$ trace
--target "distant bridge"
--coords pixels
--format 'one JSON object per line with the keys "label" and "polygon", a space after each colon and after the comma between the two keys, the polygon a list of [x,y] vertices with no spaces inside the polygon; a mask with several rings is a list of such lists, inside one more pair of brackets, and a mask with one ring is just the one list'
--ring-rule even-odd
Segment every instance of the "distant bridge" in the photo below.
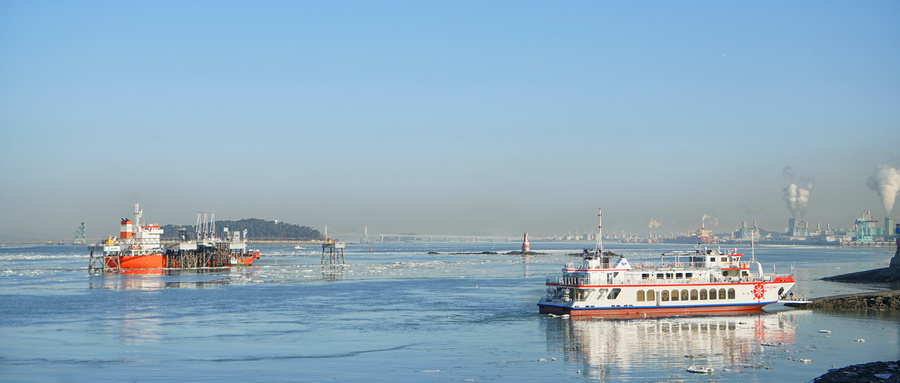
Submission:
{"label": "distant bridge", "polygon": [[[380,233],[370,230],[366,227],[352,232],[346,233],[330,231],[326,228],[326,235],[329,237],[339,239],[345,242],[359,242],[363,243],[386,242],[514,242],[523,240],[521,236],[512,236],[481,234],[466,235],[450,234],[424,234],[408,233],[392,234]],[[540,238],[534,238],[534,240],[540,240]]]}

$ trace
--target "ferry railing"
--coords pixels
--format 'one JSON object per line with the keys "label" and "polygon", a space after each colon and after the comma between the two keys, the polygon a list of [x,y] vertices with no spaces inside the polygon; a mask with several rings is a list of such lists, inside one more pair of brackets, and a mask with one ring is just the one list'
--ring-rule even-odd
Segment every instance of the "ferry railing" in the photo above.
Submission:
{"label": "ferry railing", "polygon": [[[728,277],[721,279],[717,279],[709,280],[709,278],[700,278],[704,280],[692,278],[672,279],[650,279],[630,278],[618,281],[614,281],[611,285],[685,285],[701,283],[725,283],[742,282],[746,283],[765,282],[770,282],[774,281],[774,276],[765,276],[761,277]],[[580,277],[548,277],[545,284],[552,285],[581,286],[595,284],[607,285],[607,283],[598,281],[591,282],[590,278]]]}
{"label": "ferry railing", "polygon": [[573,269],[578,270],[601,269],[608,269],[612,267],[613,266],[608,263],[602,263],[597,267],[592,268],[590,267],[585,267],[585,265],[581,263],[568,263],[570,264],[565,264],[564,269],[569,269],[569,270]]}
{"label": "ferry railing", "polygon": [[590,282],[588,278],[574,277],[548,277],[546,280],[546,284],[565,285],[575,286],[582,285],[586,285]]}

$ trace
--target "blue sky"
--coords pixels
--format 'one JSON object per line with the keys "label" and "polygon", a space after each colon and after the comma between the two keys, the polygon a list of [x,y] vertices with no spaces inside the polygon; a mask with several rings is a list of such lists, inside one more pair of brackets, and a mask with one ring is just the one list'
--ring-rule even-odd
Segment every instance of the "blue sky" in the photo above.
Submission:
{"label": "blue sky", "polygon": [[5,198],[0,199],[0,237],[71,237],[79,222],[86,222],[89,237],[115,233],[118,219],[129,214],[135,201],[144,204],[146,218],[163,223],[193,223],[198,209],[216,210],[219,219],[265,218],[351,233],[367,224],[372,232],[550,234],[595,228],[596,208],[604,207],[605,230],[644,232],[651,218],[660,221],[661,232],[697,228],[704,213],[715,218],[718,232],[733,230],[743,220],[758,220],[763,228],[782,231],[790,214],[782,193],[792,182],[782,171],[789,166],[796,177],[814,181],[809,200],[800,215],[811,222],[847,228],[867,208],[878,218],[886,214],[880,198],[865,185],[880,163],[900,168],[900,22],[900,4],[890,1],[850,2],[797,1],[793,2],[282,2],[97,2],[5,1],[0,8],[0,171]]}

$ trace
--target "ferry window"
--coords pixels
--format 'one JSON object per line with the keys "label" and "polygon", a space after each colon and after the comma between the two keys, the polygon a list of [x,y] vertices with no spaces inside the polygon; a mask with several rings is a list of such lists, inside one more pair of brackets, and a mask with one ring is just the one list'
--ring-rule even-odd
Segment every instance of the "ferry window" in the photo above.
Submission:
{"label": "ferry window", "polygon": [[724,263],[725,262],[727,262],[727,257],[723,257],[719,260]]}
{"label": "ferry window", "polygon": [[575,289],[574,292],[574,300],[578,301],[582,301],[586,300],[587,296],[589,295],[589,291],[582,289]]}
{"label": "ferry window", "polygon": [[715,262],[715,257],[710,257],[709,260],[709,262]]}
{"label": "ferry window", "polygon": [[598,295],[596,295],[600,298],[601,298],[606,295],[607,289],[599,289],[598,291],[597,289]]}
{"label": "ferry window", "polygon": [[661,295],[661,301],[669,301],[669,293],[667,290],[663,290],[660,295]]}
{"label": "ferry window", "polygon": [[681,300],[684,301],[688,300],[688,290],[682,290],[681,293]]}
{"label": "ferry window", "polygon": [[657,273],[656,276],[657,279],[662,279],[664,278],[664,274],[662,273]]}
{"label": "ferry window", "polygon": [[637,301],[640,302],[645,301],[645,292],[642,290],[638,290],[637,293]]}
{"label": "ferry window", "polygon": [[718,296],[719,299],[726,299],[726,293],[725,289],[719,289]]}
{"label": "ferry window", "polygon": [[700,292],[700,300],[706,300],[708,299],[707,290],[705,289],[701,289]]}
{"label": "ferry window", "polygon": [[735,299],[735,290],[733,288],[729,288],[731,289],[728,289],[728,299]]}
{"label": "ferry window", "polygon": [[686,273],[685,274],[685,278],[690,278],[692,277],[692,273],[690,272]]}
{"label": "ferry window", "polygon": [[678,290],[672,290],[671,293],[671,300],[674,301],[678,301],[679,299],[679,295]]}
{"label": "ferry window", "polygon": [[619,294],[621,291],[621,289],[619,288],[613,288],[610,293],[607,297],[607,299],[612,299],[610,300],[616,299]]}
{"label": "ferry window", "polygon": [[717,297],[717,293],[715,289],[710,289],[709,292],[709,299],[711,300],[715,300]]}
{"label": "ferry window", "polygon": [[676,279],[679,279],[683,278],[683,274],[681,273],[676,273],[675,276]]}
{"label": "ferry window", "polygon": [[643,273],[642,275],[642,279],[644,280],[648,280],[650,276],[651,275],[647,273]]}
{"label": "ferry window", "polygon": [[698,300],[698,290],[694,289],[690,291],[690,299],[693,300]]}
{"label": "ferry window", "polygon": [[666,273],[666,277],[667,279],[671,279],[673,278],[673,274],[671,273]]}
{"label": "ferry window", "polygon": [[655,295],[654,290],[648,290],[646,294],[646,297],[648,301],[652,301],[656,299]]}

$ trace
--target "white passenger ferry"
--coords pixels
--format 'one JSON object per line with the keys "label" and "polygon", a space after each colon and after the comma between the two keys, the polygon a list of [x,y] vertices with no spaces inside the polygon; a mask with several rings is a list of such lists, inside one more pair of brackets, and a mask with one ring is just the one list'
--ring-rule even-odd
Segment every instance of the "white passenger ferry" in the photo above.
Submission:
{"label": "white passenger ferry", "polygon": [[602,250],[602,243],[599,239],[595,250],[585,252],[584,260],[579,264],[567,264],[562,270],[562,276],[547,278],[547,295],[538,302],[541,314],[570,315],[597,315],[638,316],[648,314],[669,315],[696,312],[726,312],[758,310],[764,306],[775,303],[790,292],[794,284],[793,276],[765,275],[760,264],[753,258],[746,262],[738,252],[696,248],[694,252],[678,252],[664,253],[658,262],[651,261],[632,264],[623,256]]}

